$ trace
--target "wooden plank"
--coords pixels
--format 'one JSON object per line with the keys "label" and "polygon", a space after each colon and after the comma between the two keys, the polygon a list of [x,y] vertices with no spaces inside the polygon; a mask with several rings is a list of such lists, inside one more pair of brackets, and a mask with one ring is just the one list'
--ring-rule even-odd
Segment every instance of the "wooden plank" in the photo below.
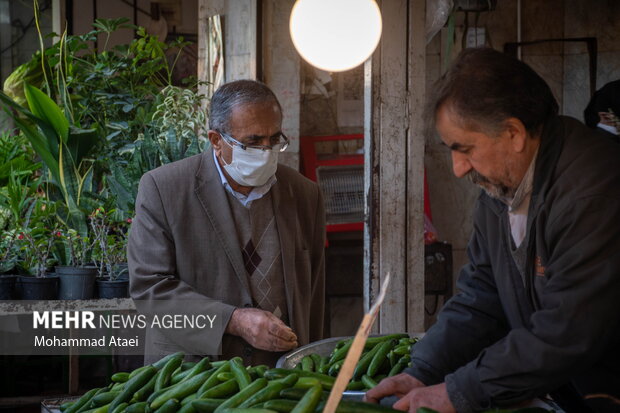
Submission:
{"label": "wooden plank", "polygon": [[263,44],[262,51],[262,66],[263,81],[271,88],[278,98],[283,109],[282,131],[290,138],[291,142],[287,150],[279,155],[279,161],[295,169],[299,167],[300,104],[301,89],[300,68],[300,58],[292,43],[289,31],[289,19],[295,0],[262,0],[263,9],[262,40]]}
{"label": "wooden plank", "polygon": [[409,132],[407,151],[407,242],[406,255],[407,278],[406,282],[407,306],[407,332],[424,332],[424,242],[423,238],[424,228],[423,216],[424,212],[423,200],[424,196],[423,184],[425,144],[423,111],[424,112],[426,80],[426,39],[425,28],[426,0],[410,0],[409,10],[410,14],[409,23],[409,60],[408,64],[409,88],[408,92]]}
{"label": "wooden plank", "polygon": [[[373,73],[373,68],[379,63],[380,55],[379,47],[370,58],[364,63],[364,154],[365,158],[364,167],[364,197],[366,201],[364,207],[364,254],[363,273],[364,313],[368,312],[370,308],[371,292],[378,290],[377,273],[377,262],[373,259],[378,253],[378,243],[376,219],[378,211],[378,198],[377,193],[374,189],[378,184],[378,176],[375,172],[377,165],[377,158],[375,154],[375,133],[374,126],[378,123],[374,122],[378,112],[373,110],[375,103],[375,88],[378,82],[373,80],[379,77]],[[372,329],[372,333],[378,333],[378,323],[374,323]]]}
{"label": "wooden plank", "polygon": [[225,82],[241,79],[256,79],[257,6],[257,0],[236,0],[235,2],[226,2],[226,11],[224,28],[225,58]]}
{"label": "wooden plank", "polygon": [[406,331],[406,281],[405,272],[406,220],[407,142],[407,109],[406,105],[407,65],[407,0],[382,1],[381,8],[384,21],[381,48],[381,61],[380,66],[381,88],[379,94],[380,130],[378,137],[379,156],[379,226],[379,278],[381,282],[386,273],[391,272],[392,282],[379,317],[379,329],[380,333]]}
{"label": "wooden plank", "polygon": [[[197,79],[202,82],[206,81],[208,77],[207,72],[207,66],[206,62],[207,58],[207,40],[208,26],[207,22],[210,15],[209,13],[208,0],[199,0],[198,7],[198,48],[197,52],[198,56],[197,67]],[[202,84],[198,84],[198,93],[205,95],[207,91],[207,87]],[[206,111],[208,103],[205,98],[202,103],[202,107]]]}

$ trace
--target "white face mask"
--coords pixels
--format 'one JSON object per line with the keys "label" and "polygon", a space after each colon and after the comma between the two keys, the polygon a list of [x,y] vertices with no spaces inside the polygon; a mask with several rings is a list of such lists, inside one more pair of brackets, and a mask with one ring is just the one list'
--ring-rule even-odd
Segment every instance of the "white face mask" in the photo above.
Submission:
{"label": "white face mask", "polygon": [[226,171],[234,181],[243,186],[248,186],[255,187],[264,185],[275,173],[277,169],[278,154],[279,152],[271,150],[264,150],[253,148],[249,148],[243,149],[237,145],[233,145],[222,139],[227,145],[232,146],[232,158],[231,163],[223,165]]}

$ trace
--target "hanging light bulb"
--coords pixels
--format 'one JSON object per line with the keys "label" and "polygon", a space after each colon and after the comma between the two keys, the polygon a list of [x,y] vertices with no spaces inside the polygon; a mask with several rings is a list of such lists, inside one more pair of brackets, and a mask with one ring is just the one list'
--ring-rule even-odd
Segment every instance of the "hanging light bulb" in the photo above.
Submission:
{"label": "hanging light bulb", "polygon": [[378,44],[381,35],[382,25],[380,9],[374,0],[297,0],[292,11],[290,21],[290,29],[292,40],[297,50],[304,60],[316,67],[323,70],[333,72],[344,71],[354,68],[368,59]]}

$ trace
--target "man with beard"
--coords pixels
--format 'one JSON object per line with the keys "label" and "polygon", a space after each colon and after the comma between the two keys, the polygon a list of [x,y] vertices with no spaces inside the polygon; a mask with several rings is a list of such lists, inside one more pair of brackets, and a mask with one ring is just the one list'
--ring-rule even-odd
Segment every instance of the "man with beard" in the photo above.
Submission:
{"label": "man with beard", "polygon": [[436,323],[412,350],[412,366],[403,374],[386,379],[366,394],[372,403],[390,394],[401,398],[393,407],[414,412],[423,405],[441,412],[473,412],[495,407],[515,406],[548,394],[567,412],[620,412],[620,225],[616,222],[620,214],[620,146],[594,132],[573,118],[558,116],[558,106],[547,84],[526,64],[492,49],[468,49],[462,52],[448,72],[439,79],[428,108],[429,121],[451,152],[454,173],[458,177],[467,177],[483,189],[475,207],[473,232],[468,248],[470,263],[461,270],[457,286],[460,291],[443,308]]}

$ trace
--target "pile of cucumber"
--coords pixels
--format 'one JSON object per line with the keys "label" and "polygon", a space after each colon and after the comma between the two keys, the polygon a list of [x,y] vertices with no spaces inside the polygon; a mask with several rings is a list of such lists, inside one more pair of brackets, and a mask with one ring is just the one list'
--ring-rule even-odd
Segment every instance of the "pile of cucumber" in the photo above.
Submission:
{"label": "pile of cucumber", "polygon": [[[355,390],[364,391],[373,387],[384,378],[401,373],[411,362],[411,348],[419,339],[410,337],[406,334],[391,334],[384,336],[368,338],[359,361],[356,366],[351,382],[347,385],[347,390]],[[329,356],[323,357],[317,354],[305,355],[295,367],[295,370],[325,374],[336,378],[352,343],[352,338],[339,341]]]}
{"label": "pile of cucumber", "polygon": [[[282,412],[303,413],[320,412],[335,381],[333,377],[315,372],[274,368],[270,369],[264,365],[245,367],[239,357],[228,360],[210,362],[207,357],[196,363],[183,362],[184,353],[176,353],[165,357],[154,364],[138,368],[130,373],[123,372],[112,375],[110,384],[105,387],[90,390],[74,402],[63,404],[59,409],[65,413],[193,413],[275,413]],[[372,413],[394,413],[393,409],[361,402],[341,401],[337,413],[361,412]]]}
{"label": "pile of cucumber", "polygon": [[[263,365],[248,367],[243,366],[241,358],[211,362],[207,357],[197,362],[183,362],[184,353],[174,353],[150,365],[139,368],[129,373],[123,372],[113,374],[109,386],[90,390],[76,401],[63,404],[59,409],[64,413],[266,413],[321,413],[335,381],[334,377],[310,369],[307,363],[299,369],[269,368]],[[414,342],[402,341],[406,337],[387,336],[372,338],[367,352],[358,365],[357,377],[381,377],[367,374],[380,372],[389,365],[391,370],[400,363],[401,354],[394,364],[389,355],[404,345],[411,346]],[[368,403],[342,400],[336,409],[336,413],[395,413],[399,412],[390,408]],[[331,354],[337,358],[332,364],[337,362],[349,343],[345,341]],[[544,409],[522,409],[511,413],[533,413],[548,412]],[[417,413],[433,413],[430,409],[420,408]],[[312,361],[320,368],[321,362]],[[401,345],[395,347],[394,340]],[[378,353],[383,355],[376,359]],[[496,411],[503,413],[510,411]]]}

